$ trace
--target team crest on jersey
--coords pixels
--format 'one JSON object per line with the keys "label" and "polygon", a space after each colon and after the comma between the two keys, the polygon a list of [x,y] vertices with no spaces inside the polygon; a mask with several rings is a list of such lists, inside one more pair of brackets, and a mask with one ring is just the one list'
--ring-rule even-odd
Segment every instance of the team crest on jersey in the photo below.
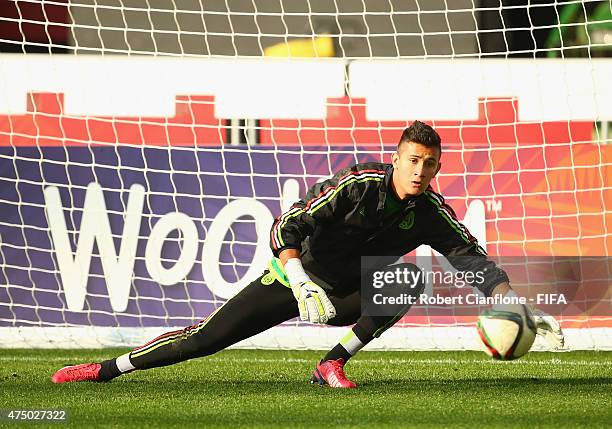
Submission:
{"label": "team crest on jersey", "polygon": [[261,282],[264,285],[268,285],[272,284],[275,280],[274,276],[272,274],[268,273],[262,277]]}
{"label": "team crest on jersey", "polygon": [[415,215],[415,211],[411,211],[402,221],[399,225],[399,228],[406,230],[408,230],[412,228],[414,224]]}

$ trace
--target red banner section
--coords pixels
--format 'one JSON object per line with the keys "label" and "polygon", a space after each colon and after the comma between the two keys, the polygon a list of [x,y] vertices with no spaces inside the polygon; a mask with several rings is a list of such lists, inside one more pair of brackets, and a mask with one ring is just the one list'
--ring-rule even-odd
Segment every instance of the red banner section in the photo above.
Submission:
{"label": "red banner section", "polygon": [[64,94],[42,93],[30,93],[28,99],[28,113],[23,115],[0,115],[0,146],[60,146],[107,145],[189,146],[204,145],[218,146],[226,142],[225,120],[216,119],[214,115],[214,96],[177,96],[176,113],[173,118],[119,117],[93,117],[71,116],[64,114]]}
{"label": "red banner section", "polygon": [[[505,98],[490,98],[479,100],[479,118],[473,121],[426,121],[434,126],[441,136],[444,145],[465,147],[495,145],[514,147],[518,145],[550,144],[592,141],[593,123],[572,121],[528,123],[518,122],[518,100]],[[337,144],[354,145],[388,145],[397,143],[402,131],[413,120],[401,121],[368,121],[366,114],[366,99],[343,97],[344,98],[329,98],[327,119],[323,121],[313,120],[277,120],[261,121],[261,142],[282,145],[298,144],[305,145]],[[428,118],[412,118],[424,120]]]}
{"label": "red banner section", "polygon": [[[23,115],[0,115],[0,145],[27,146],[39,146],[116,144],[166,146],[215,146],[226,142],[228,120],[216,118],[214,96],[178,96],[176,100],[176,114],[169,118],[131,117],[92,117],[70,116],[64,114],[63,94],[43,93],[30,93],[28,100],[28,113]],[[518,121],[519,103],[514,99],[489,99],[480,99],[478,119],[471,121],[430,121],[437,129],[445,146],[478,147],[491,145],[512,147],[545,144],[550,145],[593,141],[593,122],[571,121],[526,123]],[[368,121],[366,114],[366,100],[361,98],[328,98],[327,118],[323,120],[295,120],[273,119],[259,121],[259,140],[262,145],[368,145],[378,146],[396,144],[401,132],[411,121]]]}

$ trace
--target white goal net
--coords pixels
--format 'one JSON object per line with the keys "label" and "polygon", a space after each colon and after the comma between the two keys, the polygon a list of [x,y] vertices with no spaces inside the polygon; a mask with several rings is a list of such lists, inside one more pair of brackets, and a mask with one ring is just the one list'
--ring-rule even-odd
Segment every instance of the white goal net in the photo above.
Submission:
{"label": "white goal net", "polygon": [[[0,347],[97,347],[138,345],[165,330],[190,325],[206,317],[264,270],[270,257],[268,239],[271,222],[314,183],[355,162],[389,161],[402,130],[417,118],[434,126],[443,138],[443,167],[434,185],[488,251],[510,274],[521,295],[563,293],[568,302],[560,308],[544,301],[566,329],[569,349],[612,349],[612,310],[609,255],[612,248],[612,140],[608,124],[612,117],[612,15],[609,1],[523,2],[476,1],[312,0],[133,1],[129,0],[13,1],[0,19]],[[419,305],[369,348],[435,350],[480,348],[473,324],[481,306],[458,309]],[[244,347],[289,348],[323,348],[336,343],[346,329],[312,326],[293,320],[240,344]],[[423,246],[415,252],[434,266],[444,262]],[[457,288],[428,285],[428,294],[454,295]]]}

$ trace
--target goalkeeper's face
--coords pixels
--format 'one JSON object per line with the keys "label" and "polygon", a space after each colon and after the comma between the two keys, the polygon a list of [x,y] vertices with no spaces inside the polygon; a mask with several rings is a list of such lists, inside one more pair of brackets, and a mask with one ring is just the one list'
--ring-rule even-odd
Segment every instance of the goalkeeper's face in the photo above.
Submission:
{"label": "goalkeeper's face", "polygon": [[441,165],[440,160],[440,153],[438,149],[425,146],[419,143],[407,142],[401,145],[398,152],[393,155],[392,161],[394,169],[392,182],[397,195],[402,199],[408,197],[421,195],[427,189],[431,181],[436,175],[440,169]]}

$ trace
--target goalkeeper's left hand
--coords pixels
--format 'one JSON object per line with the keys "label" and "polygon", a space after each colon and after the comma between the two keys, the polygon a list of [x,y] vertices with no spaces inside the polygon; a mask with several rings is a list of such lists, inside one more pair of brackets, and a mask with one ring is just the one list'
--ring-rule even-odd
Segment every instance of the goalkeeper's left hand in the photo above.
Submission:
{"label": "goalkeeper's left hand", "polygon": [[541,310],[531,307],[531,311],[537,327],[537,334],[543,337],[553,349],[560,349],[564,347],[565,343],[565,338],[560,325],[554,317]]}

